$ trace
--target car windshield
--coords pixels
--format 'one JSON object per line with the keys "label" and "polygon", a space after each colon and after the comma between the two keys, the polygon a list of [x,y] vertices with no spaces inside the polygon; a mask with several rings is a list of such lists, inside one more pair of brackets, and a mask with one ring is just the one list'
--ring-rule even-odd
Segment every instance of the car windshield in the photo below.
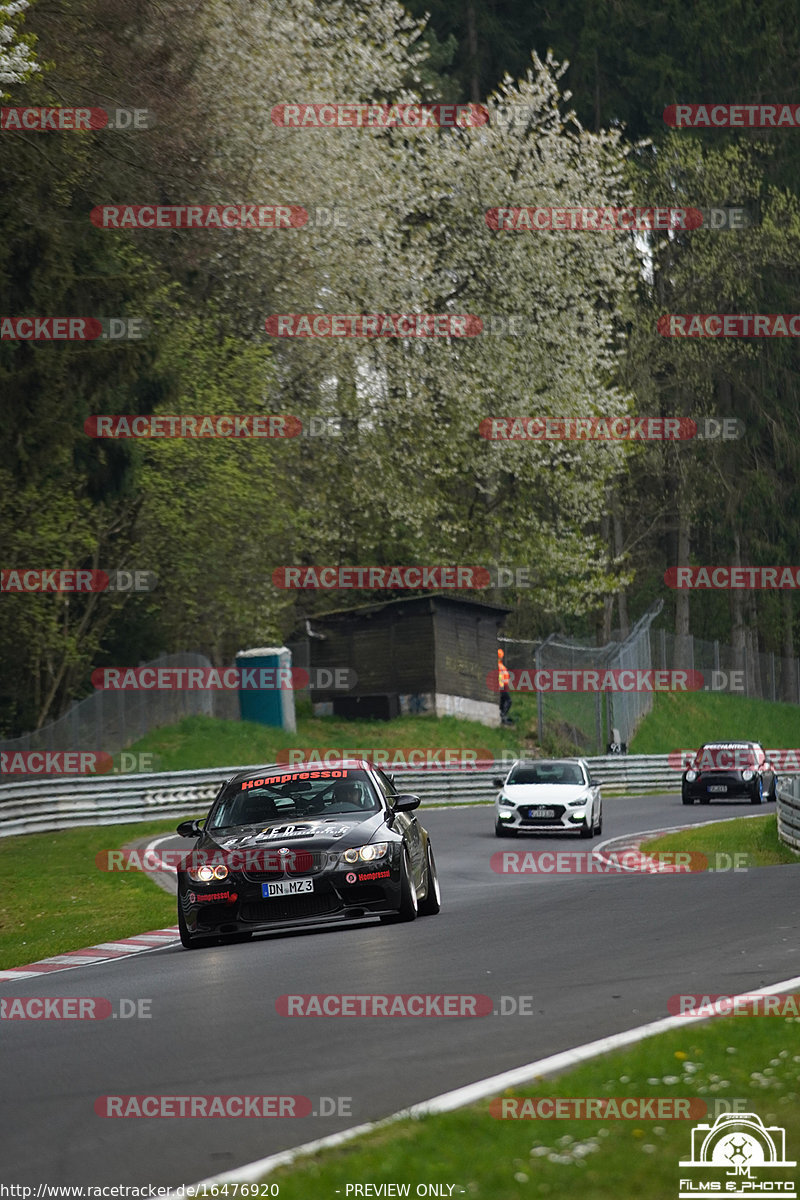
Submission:
{"label": "car windshield", "polygon": [[579,785],[585,783],[580,765],[566,762],[542,762],[532,766],[521,766],[515,769],[508,779],[508,785],[540,784],[560,784]]}
{"label": "car windshield", "polygon": [[758,755],[754,746],[747,744],[722,743],[720,744],[705,744],[697,753],[694,765],[702,769],[741,770],[756,767],[758,760]]}
{"label": "car windshield", "polygon": [[262,824],[280,820],[297,821],[330,817],[347,814],[365,814],[380,811],[380,801],[366,773],[358,768],[270,774],[233,783],[220,798],[211,813],[206,828],[213,829]]}

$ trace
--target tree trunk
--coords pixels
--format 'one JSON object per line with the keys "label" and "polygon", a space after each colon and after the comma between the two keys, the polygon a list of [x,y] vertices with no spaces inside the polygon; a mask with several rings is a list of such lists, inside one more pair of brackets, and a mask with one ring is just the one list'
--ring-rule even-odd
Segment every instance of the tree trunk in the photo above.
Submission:
{"label": "tree trunk", "polygon": [[[627,596],[624,587],[620,587],[616,594],[618,606],[621,636],[623,640],[630,634],[630,626],[627,605]],[[615,507],[613,520],[614,540],[614,554],[617,565],[622,557],[624,545],[622,520],[617,503]]]}
{"label": "tree trunk", "polygon": [[[732,660],[733,670],[744,671],[746,663],[745,647],[746,643],[746,635],[744,619],[744,613],[743,592],[738,589],[731,589],[731,634]],[[740,538],[738,532],[734,532],[734,545],[733,566],[741,566]]]}
{"label": "tree trunk", "polygon": [[474,0],[468,0],[466,13],[467,25],[468,63],[470,85],[470,96],[473,103],[481,102],[477,28],[476,21],[475,4]]}
{"label": "tree trunk", "polygon": [[793,626],[793,614],[792,593],[786,589],[782,594],[783,622],[783,661],[781,674],[782,684],[782,698],[787,702],[800,703],[800,693],[798,693],[797,665],[795,661],[795,648]]}
{"label": "tree trunk", "polygon": [[[691,669],[693,665],[693,649],[690,633],[690,593],[688,589],[677,589],[676,595],[674,667],[678,669]],[[677,539],[677,566],[688,566],[691,548],[691,528],[689,516],[679,496],[678,534]]]}
{"label": "tree trunk", "polygon": [[[605,646],[611,639],[614,599],[613,593],[604,595],[603,606],[603,618],[600,645]],[[610,518],[608,513],[604,513],[601,519],[601,536],[607,548],[610,558]]]}
{"label": "tree trunk", "polygon": [[762,678],[759,649],[758,613],[755,593],[751,590],[747,595],[746,605],[748,620],[747,634],[748,642],[748,658],[749,674],[747,694],[760,698],[769,698],[764,691],[764,682]]}

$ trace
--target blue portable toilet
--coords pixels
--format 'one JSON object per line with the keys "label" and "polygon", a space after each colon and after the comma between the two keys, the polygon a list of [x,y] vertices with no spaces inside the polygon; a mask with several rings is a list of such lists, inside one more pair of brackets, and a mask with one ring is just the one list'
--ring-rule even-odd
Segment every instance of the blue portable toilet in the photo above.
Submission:
{"label": "blue portable toilet", "polygon": [[[240,671],[257,672],[252,678],[258,684],[262,679],[272,682],[272,686],[241,687],[239,691],[239,706],[241,719],[281,728],[291,732],[296,732],[294,689],[286,685],[287,671],[291,671],[292,653],[286,646],[248,649],[237,653],[235,662]],[[259,673],[262,669],[269,670],[272,674],[262,677]],[[283,676],[279,675],[279,671],[284,671]]]}

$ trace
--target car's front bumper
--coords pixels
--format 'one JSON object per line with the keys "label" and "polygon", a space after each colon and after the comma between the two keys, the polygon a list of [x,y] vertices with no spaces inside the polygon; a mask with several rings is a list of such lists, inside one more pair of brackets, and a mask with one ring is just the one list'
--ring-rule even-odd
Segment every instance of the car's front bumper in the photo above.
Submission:
{"label": "car's front bumper", "polygon": [[545,807],[526,804],[511,807],[495,803],[496,822],[508,829],[520,832],[572,832],[579,831],[591,821],[592,806],[590,802],[584,805],[572,807],[561,805],[547,806],[545,810],[554,814],[546,817],[535,813],[536,808]]}
{"label": "car's front bumper", "polygon": [[684,778],[682,782],[682,794],[684,798],[694,800],[707,800],[737,798],[752,798],[758,795],[759,783],[758,776],[745,781],[739,772],[703,772],[693,781],[688,781]]}
{"label": "car's front bumper", "polygon": [[[399,871],[387,859],[378,863],[358,864],[350,868],[328,871],[311,876],[285,876],[274,873],[258,878],[233,873],[221,883],[203,884],[192,881],[183,873],[179,874],[178,903],[188,933],[197,936],[251,932],[285,926],[333,922],[397,911],[401,902],[401,885]],[[262,884],[297,882],[307,878],[312,880],[313,890],[278,896],[265,895]]]}

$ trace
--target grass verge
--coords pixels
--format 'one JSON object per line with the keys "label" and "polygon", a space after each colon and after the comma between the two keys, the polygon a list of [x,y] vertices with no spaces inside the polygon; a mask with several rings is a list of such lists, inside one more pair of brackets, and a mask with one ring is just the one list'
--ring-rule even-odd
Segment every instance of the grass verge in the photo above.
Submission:
{"label": "grass verge", "polygon": [[[256,723],[193,717],[149,733],[128,749],[153,755],[157,771],[187,770],[274,761],[279,751],[330,748],[347,750],[432,748],[479,749],[503,760],[525,755],[524,746],[536,746],[536,695],[519,692],[513,699],[514,727],[492,729],[476,722],[453,717],[403,716],[390,721],[313,717],[309,702],[298,703],[296,734]],[[800,745],[800,710],[797,706],[712,693],[656,694],[653,706],[629,745],[629,753],[664,753],[683,748],[696,748],[704,741],[739,738],[760,740],[768,748],[793,748]],[[537,753],[552,756],[577,753],[564,734],[549,731]]]}
{"label": "grass verge", "polygon": [[290,733],[278,728],[245,721],[225,721],[207,717],[189,717],[174,725],[151,731],[131,747],[132,751],[154,754],[158,771],[195,770],[216,766],[257,764],[274,761],[278,752],[297,749],[322,750],[326,749],[363,750],[374,748],[408,750],[416,748],[474,750],[489,751],[493,757],[512,759],[519,756],[520,727],[526,724],[521,716],[518,728],[489,728],[477,722],[451,717],[404,716],[388,721],[302,716],[304,709],[298,705],[297,733]]}
{"label": "grass verge", "polygon": [[176,923],[175,901],[140,872],[109,872],[99,869],[94,858],[102,851],[118,848],[140,837],[175,831],[177,818],[165,821],[81,828],[0,839],[0,871],[13,882],[0,896],[0,970],[73,950]]}
{"label": "grass verge", "polygon": [[747,854],[747,866],[765,866],[800,862],[800,854],[796,854],[779,840],[776,813],[764,816],[716,822],[696,828],[666,835],[643,843],[641,848],[645,853],[693,851],[705,854],[713,867],[716,854],[732,856],[736,854]]}
{"label": "grass verge", "polygon": [[[455,1184],[451,1195],[504,1200],[536,1196],[606,1200],[643,1196],[650,1200],[675,1200],[679,1190],[680,1159],[691,1157],[691,1129],[697,1120],[502,1120],[492,1117],[489,1100],[450,1113],[403,1120],[369,1133],[344,1146],[328,1150],[264,1176],[280,1187],[280,1200],[306,1200],[310,1196],[353,1196],[347,1185],[408,1184],[411,1197],[419,1184]],[[800,1136],[798,1017],[739,1017],[721,1018],[664,1033],[619,1052],[600,1057],[559,1076],[513,1092],[514,1096],[563,1097],[662,1097],[700,1099],[708,1103],[708,1116],[698,1118],[712,1125],[718,1110],[757,1112],[765,1124],[785,1127],[787,1158],[796,1159]]]}

